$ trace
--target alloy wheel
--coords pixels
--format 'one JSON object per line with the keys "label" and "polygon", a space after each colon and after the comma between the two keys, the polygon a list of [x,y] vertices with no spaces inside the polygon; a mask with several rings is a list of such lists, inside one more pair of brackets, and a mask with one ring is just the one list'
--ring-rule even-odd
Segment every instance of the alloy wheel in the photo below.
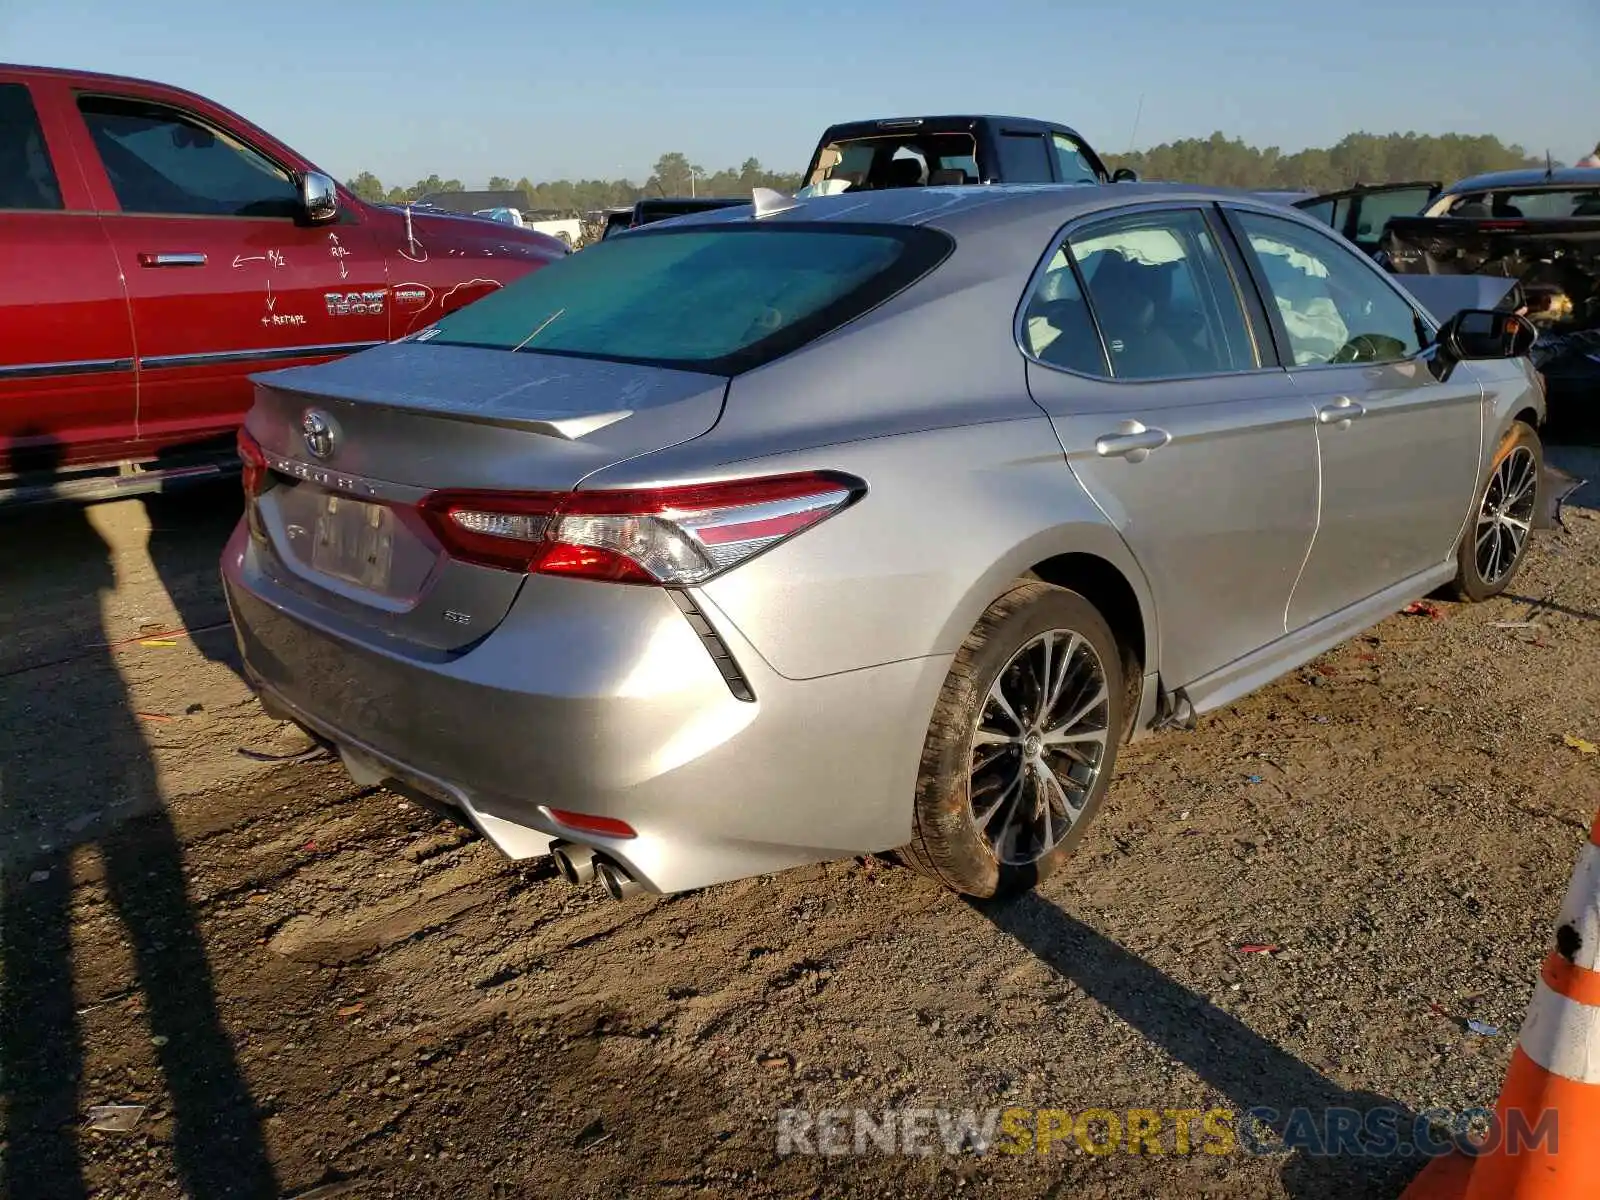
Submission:
{"label": "alloy wheel", "polygon": [[1110,735],[1110,698],[1104,666],[1090,641],[1072,630],[1052,630],[1035,636],[1010,658],[989,689],[972,735],[969,791],[972,821],[999,863],[1023,867],[1039,860],[1059,845],[1082,814],[1100,774]]}
{"label": "alloy wheel", "polygon": [[1508,575],[1518,562],[1532,526],[1537,496],[1537,463],[1528,447],[1519,445],[1497,465],[1487,487],[1477,520],[1474,562],[1484,585],[1493,587]]}

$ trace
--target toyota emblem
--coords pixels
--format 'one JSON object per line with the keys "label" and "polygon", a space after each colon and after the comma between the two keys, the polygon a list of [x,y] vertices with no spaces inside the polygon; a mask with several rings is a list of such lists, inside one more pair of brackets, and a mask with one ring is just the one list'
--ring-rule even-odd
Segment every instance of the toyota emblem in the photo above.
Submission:
{"label": "toyota emblem", "polygon": [[337,429],[331,417],[319,410],[313,408],[305,411],[302,417],[301,426],[304,442],[307,450],[315,459],[326,460],[333,455],[337,440]]}

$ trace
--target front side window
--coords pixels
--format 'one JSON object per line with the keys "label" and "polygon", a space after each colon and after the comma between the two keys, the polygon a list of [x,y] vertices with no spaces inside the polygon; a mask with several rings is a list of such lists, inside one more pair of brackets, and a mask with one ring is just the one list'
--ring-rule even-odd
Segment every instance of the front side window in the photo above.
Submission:
{"label": "front side window", "polygon": [[29,90],[23,84],[0,84],[0,210],[61,210],[63,203],[57,180]]}
{"label": "front side window", "polygon": [[1086,285],[1089,302],[1109,355],[1113,376],[1122,379],[1150,379],[1253,370],[1260,361],[1233,278],[1203,215],[1197,210],[1145,212],[1097,223],[1069,236],[1068,245]]}
{"label": "front side window", "polygon": [[418,338],[430,345],[460,345],[627,361],[732,375],[792,351],[860,315],[936,267],[953,245],[947,236],[927,228],[829,223],[818,226],[688,227],[629,233],[548,265],[442,319]]}
{"label": "front side window", "polygon": [[1064,134],[1054,133],[1052,139],[1060,180],[1067,183],[1098,183],[1101,179],[1084,152],[1081,144]]}
{"label": "front side window", "polygon": [[292,219],[300,211],[297,190],[291,175],[234,138],[175,108],[138,100],[93,96],[80,97],[79,106],[123,212]]}
{"label": "front side window", "polygon": [[1257,261],[1285,331],[1295,365],[1396,362],[1420,352],[1429,335],[1409,303],[1354,247],[1293,221],[1247,211],[1234,212]]}

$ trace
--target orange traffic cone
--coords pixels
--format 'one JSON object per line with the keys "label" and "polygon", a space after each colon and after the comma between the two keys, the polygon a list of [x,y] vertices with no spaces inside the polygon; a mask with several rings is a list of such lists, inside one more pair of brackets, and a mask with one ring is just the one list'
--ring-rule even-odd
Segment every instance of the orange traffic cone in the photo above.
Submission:
{"label": "orange traffic cone", "polygon": [[1401,1200],[1575,1200],[1600,1196],[1600,818],[1597,814],[1569,886],[1557,931],[1557,945],[1544,962],[1495,1111],[1495,1123],[1481,1151],[1471,1156],[1458,1152],[1433,1160],[1406,1189]]}

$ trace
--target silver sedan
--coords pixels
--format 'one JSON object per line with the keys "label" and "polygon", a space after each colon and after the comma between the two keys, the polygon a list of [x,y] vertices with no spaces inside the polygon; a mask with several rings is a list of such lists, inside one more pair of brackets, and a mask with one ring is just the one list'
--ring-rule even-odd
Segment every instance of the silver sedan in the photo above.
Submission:
{"label": "silver sedan", "polygon": [[777,197],[638,230],[559,261],[403,340],[324,365],[263,374],[240,442],[249,504],[222,564],[244,663],[264,705],[335,747],[355,777],[450,803],[510,857],[552,854],[569,881],[600,878],[612,894],[676,891],[820,860],[888,849],[952,888],[982,897],[1027,888],[1060,868],[1105,797],[1119,746],[1234,700],[1438,588],[1477,600],[1504,590],[1522,562],[1540,495],[1542,394],[1524,356],[1531,331],[1519,317],[1466,311],[1441,324],[1353,246],[1293,210],[1237,194],[1157,185],[903,189],[796,201]]}

